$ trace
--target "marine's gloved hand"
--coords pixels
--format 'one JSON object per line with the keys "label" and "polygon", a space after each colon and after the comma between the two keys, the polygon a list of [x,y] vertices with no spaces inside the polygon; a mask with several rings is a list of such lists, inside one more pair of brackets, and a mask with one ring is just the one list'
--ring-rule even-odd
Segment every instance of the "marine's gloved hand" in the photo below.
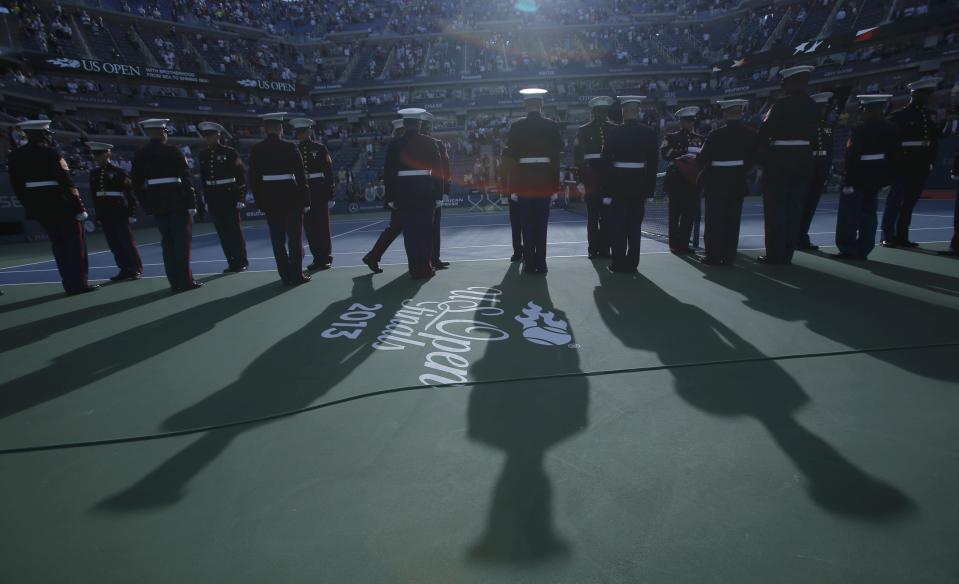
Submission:
{"label": "marine's gloved hand", "polygon": [[328,201],[327,205],[328,209],[334,209],[336,202],[332,200],[330,201]]}
{"label": "marine's gloved hand", "polygon": [[510,200],[514,202],[517,202],[519,199],[518,195],[514,193],[509,196]]}
{"label": "marine's gloved hand", "polygon": [[609,206],[612,202],[612,198],[610,197],[603,197],[602,201],[603,205]]}
{"label": "marine's gloved hand", "polygon": [[449,201],[449,195],[445,194],[442,197],[442,201],[446,202]]}
{"label": "marine's gloved hand", "polygon": [[236,208],[237,210],[241,210],[245,208],[246,206],[244,202],[240,201],[239,200],[236,204]]}
{"label": "marine's gloved hand", "polygon": [[188,212],[191,217],[193,217],[196,215],[197,211],[195,208],[190,208],[192,209],[188,209]]}
{"label": "marine's gloved hand", "polygon": [[84,211],[76,215],[75,219],[78,221],[82,221],[86,220],[89,216],[87,212]]}
{"label": "marine's gloved hand", "polygon": [[303,212],[305,213],[309,213],[311,209],[311,207],[309,206],[305,207],[304,206]]}
{"label": "marine's gloved hand", "polygon": [[959,181],[959,176],[958,176],[954,174],[950,174],[950,178],[953,180],[955,180]]}
{"label": "marine's gloved hand", "polygon": [[558,198],[558,194],[557,193],[553,193],[550,197],[551,202],[555,202]]}
{"label": "marine's gloved hand", "polygon": [[436,200],[435,203],[435,208],[439,208],[442,207],[443,203],[443,200]]}
{"label": "marine's gloved hand", "polygon": [[845,195],[853,194],[854,192],[854,188],[852,187],[846,186],[848,187],[843,187],[842,192],[842,194],[847,194]]}
{"label": "marine's gloved hand", "polygon": [[132,216],[128,218],[128,222],[131,224],[133,224],[137,222],[137,218]]}
{"label": "marine's gloved hand", "polygon": [[387,205],[390,209],[394,209],[395,211],[395,203],[391,202],[388,202]]}

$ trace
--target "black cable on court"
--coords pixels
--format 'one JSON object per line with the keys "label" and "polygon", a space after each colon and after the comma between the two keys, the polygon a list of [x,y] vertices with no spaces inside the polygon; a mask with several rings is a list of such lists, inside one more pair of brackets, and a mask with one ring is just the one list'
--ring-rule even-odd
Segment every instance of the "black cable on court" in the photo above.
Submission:
{"label": "black cable on court", "polygon": [[552,374],[474,381],[462,384],[413,385],[374,391],[264,416],[212,425],[159,433],[95,440],[6,448],[0,449],[0,455],[16,454],[143,442],[209,432],[241,426],[255,425],[365,399],[392,394],[433,389],[441,389],[548,380],[555,380],[584,377],[597,377],[624,374],[716,366],[846,356],[861,354],[918,350],[952,347],[959,347],[959,340],[929,344],[869,348],[774,356],[766,356],[630,368],[611,369],[583,372]]}

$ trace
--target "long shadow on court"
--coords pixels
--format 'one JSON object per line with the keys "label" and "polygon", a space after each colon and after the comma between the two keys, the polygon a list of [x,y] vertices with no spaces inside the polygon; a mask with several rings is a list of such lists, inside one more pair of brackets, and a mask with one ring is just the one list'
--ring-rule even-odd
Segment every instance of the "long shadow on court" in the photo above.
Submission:
{"label": "long shadow on court", "polygon": [[[959,297],[959,276],[933,272],[927,270],[874,260],[863,262],[843,262],[849,267],[867,271],[877,276],[891,280],[901,282],[936,292]],[[935,266],[945,270],[952,270],[955,274],[959,274],[959,264],[950,258],[938,258],[932,261],[943,262]],[[814,254],[820,257],[829,258],[829,254],[819,253]],[[905,251],[901,251],[897,253],[911,253]]]}
{"label": "long shadow on court", "polygon": [[[556,532],[553,522],[552,487],[544,466],[545,453],[560,442],[585,429],[587,425],[589,394],[588,380],[581,375],[577,351],[569,346],[574,338],[564,313],[553,306],[545,276],[519,276],[518,264],[512,264],[501,283],[494,287],[504,292],[501,306],[512,323],[513,338],[505,342],[489,342],[483,357],[471,369],[474,380],[501,379],[516,365],[530,374],[569,373],[569,379],[507,383],[476,386],[470,393],[467,420],[469,438],[504,452],[506,460],[494,488],[484,532],[468,551],[470,561],[498,563],[531,563],[568,555],[571,546]],[[538,317],[533,313],[525,315],[526,325],[513,321],[513,316],[530,309],[529,301],[543,309]],[[542,315],[552,311],[552,317],[547,321]]]}
{"label": "long shadow on court", "polygon": [[[690,405],[709,414],[722,417],[748,416],[758,421],[806,480],[809,495],[817,505],[830,512],[847,517],[868,520],[886,520],[899,518],[911,512],[914,506],[910,498],[895,487],[861,470],[826,441],[803,426],[795,419],[795,412],[809,401],[809,397],[789,374],[775,361],[763,360],[765,356],[723,323],[696,306],[681,302],[643,276],[612,275],[598,268],[601,285],[594,290],[595,302],[604,322],[612,333],[628,347],[655,352],[664,365],[676,365],[670,369],[677,394]],[[706,367],[685,367],[681,364],[756,357],[755,363]]]}
{"label": "long shadow on court", "polygon": [[[796,265],[768,268],[742,261],[734,267],[708,267],[695,263],[691,264],[703,272],[706,279],[743,295],[745,305],[759,312],[790,322],[804,322],[810,331],[853,349],[858,349],[959,341],[959,311],[904,295],[890,292],[857,281],[858,277],[865,275],[861,269],[850,268],[848,278]],[[953,364],[949,363],[938,369],[930,369],[927,362],[918,366],[911,353],[895,351],[870,353],[873,357],[924,377],[959,381]]]}
{"label": "long shadow on court", "polygon": [[[199,402],[176,413],[164,422],[163,429],[168,431],[189,429],[257,418],[272,414],[300,409],[313,403],[332,389],[376,350],[371,347],[372,336],[364,337],[362,342],[333,342],[323,339],[320,334],[356,303],[368,305],[379,303],[386,307],[398,305],[403,299],[414,297],[423,282],[413,281],[405,274],[374,290],[372,274],[355,277],[352,292],[343,299],[330,303],[324,311],[308,321],[300,328],[266,350],[244,369],[239,379]],[[182,497],[189,481],[220,455],[237,436],[259,425],[250,424],[207,432],[131,486],[109,497],[97,505],[98,510],[120,512],[159,507],[175,503]]]}
{"label": "long shadow on court", "polygon": [[0,296],[0,314],[27,308],[58,300],[66,300],[68,296],[61,292],[18,301],[7,301],[7,296]]}
{"label": "long shadow on court", "polygon": [[6,351],[26,346],[44,339],[54,334],[140,307],[158,300],[170,297],[171,293],[167,290],[161,290],[124,299],[95,305],[63,313],[26,323],[7,329],[0,330],[0,352]]}
{"label": "long shadow on court", "polygon": [[[53,358],[48,366],[6,383],[0,390],[0,419],[64,395],[126,369],[186,342],[212,329],[216,324],[282,293],[286,289],[278,284],[271,283],[224,298],[218,298],[84,346],[65,354]],[[147,297],[154,299],[161,297],[161,292]]]}

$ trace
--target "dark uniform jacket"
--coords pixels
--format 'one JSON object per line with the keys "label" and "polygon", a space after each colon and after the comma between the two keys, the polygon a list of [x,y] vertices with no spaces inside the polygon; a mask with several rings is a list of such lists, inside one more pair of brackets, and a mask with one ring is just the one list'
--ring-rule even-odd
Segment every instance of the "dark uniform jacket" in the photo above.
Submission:
{"label": "dark uniform jacket", "polygon": [[436,201],[442,198],[442,182],[435,177],[443,174],[443,164],[437,141],[412,129],[407,129],[405,134],[391,141],[387,149],[384,168],[385,200],[394,203],[397,209],[401,210],[434,208]]}
{"label": "dark uniform jacket", "polygon": [[586,194],[595,194],[599,192],[599,176],[601,165],[601,154],[606,137],[611,130],[618,126],[608,121],[598,122],[594,120],[579,127],[577,131],[576,143],[574,149],[574,162],[578,171],[578,180],[584,185]]}
{"label": "dark uniform jacket", "polygon": [[[8,160],[10,178],[14,193],[25,210],[27,218],[44,222],[52,222],[73,219],[85,209],[77,193],[69,173],[69,167],[59,151],[55,148],[38,142],[30,142],[12,151]],[[41,182],[56,183],[45,186],[28,185]]]}
{"label": "dark uniform jacket", "polygon": [[930,166],[935,162],[939,140],[941,136],[940,129],[931,110],[911,104],[892,113],[888,118],[898,129],[900,143],[895,156],[892,160],[892,170],[894,174],[899,175],[926,176],[930,171]]}
{"label": "dark uniform jacket", "polygon": [[[793,94],[782,98],[775,103],[767,113],[759,131],[759,145],[758,162],[764,166],[764,176],[771,178],[790,177],[809,177],[813,169],[812,144],[816,139],[817,130],[821,116],[820,107],[806,94]],[[805,141],[807,145],[797,146],[776,146],[775,141]]]}
{"label": "dark uniform jacket", "polygon": [[748,194],[747,174],[754,164],[758,146],[758,135],[756,131],[738,121],[727,121],[725,125],[710,132],[697,159],[697,163],[702,170],[698,179],[708,197],[712,193],[720,193],[744,196]]}
{"label": "dark uniform jacket", "polygon": [[440,154],[442,170],[439,177],[437,178],[440,184],[442,195],[449,195],[451,192],[451,184],[452,180],[451,171],[451,165],[447,147],[445,143],[439,139],[433,138],[436,144]]}
{"label": "dark uniform jacket", "polygon": [[[250,159],[249,182],[257,207],[267,213],[280,213],[300,211],[310,206],[310,197],[302,158],[296,145],[282,140],[277,136],[272,134],[252,147]],[[272,178],[292,176],[292,179],[270,180]]]}
{"label": "dark uniform jacket", "polygon": [[820,121],[817,128],[816,137],[812,144],[813,156],[816,175],[822,177],[826,175],[831,167],[834,154],[834,148],[833,127],[824,121]]}
{"label": "dark uniform jacket", "polygon": [[[698,155],[703,143],[703,137],[693,132],[681,128],[678,132],[667,133],[660,147],[660,154],[663,160],[674,162],[685,155]],[[690,180],[675,164],[671,164],[667,170],[664,186],[665,192],[675,192],[685,189],[695,189],[695,179]]]}
{"label": "dark uniform jacket", "polygon": [[325,205],[335,197],[335,183],[333,175],[332,162],[330,155],[325,145],[313,140],[299,141],[297,146],[303,160],[310,193],[311,206]]}
{"label": "dark uniform jacket", "polygon": [[654,194],[658,160],[658,139],[656,131],[637,120],[626,120],[623,125],[612,129],[607,136],[601,159],[603,166],[601,176],[601,188],[603,196],[647,199]]}
{"label": "dark uniform jacket", "polygon": [[93,199],[96,219],[103,224],[112,223],[127,223],[129,218],[136,215],[137,205],[132,191],[132,181],[124,170],[110,163],[103,167],[98,166],[90,172],[90,194]]}
{"label": "dark uniform jacket", "polygon": [[[196,196],[185,157],[175,146],[153,139],[150,143],[137,151],[132,162],[131,177],[135,194],[146,212],[150,214],[160,214],[180,212],[196,208]],[[162,182],[149,184],[158,180]]]}
{"label": "dark uniform jacket", "polygon": [[532,112],[512,123],[507,138],[508,153],[511,159],[510,192],[527,197],[548,197],[560,190],[560,158],[562,146],[562,138],[558,124],[542,116],[538,113]]}
{"label": "dark uniform jacket", "polygon": [[[852,187],[858,190],[877,191],[890,183],[890,174],[891,166],[899,149],[899,134],[894,124],[881,118],[864,121],[853,128],[848,141],[845,159],[845,169],[844,186]],[[863,160],[864,155],[868,160]]]}
{"label": "dark uniform jacket", "polygon": [[246,184],[245,169],[237,151],[232,147],[220,144],[205,148],[199,153],[200,172],[206,200],[211,209],[235,209],[237,202],[243,202],[247,189]]}

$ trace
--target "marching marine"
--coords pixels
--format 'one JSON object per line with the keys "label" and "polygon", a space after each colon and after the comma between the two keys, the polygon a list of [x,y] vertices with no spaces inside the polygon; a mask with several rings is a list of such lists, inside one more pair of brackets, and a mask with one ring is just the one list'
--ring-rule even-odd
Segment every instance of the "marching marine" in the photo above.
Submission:
{"label": "marching marine", "polygon": [[209,122],[202,122],[197,126],[207,145],[199,154],[200,173],[204,188],[205,199],[228,265],[224,273],[244,272],[248,266],[248,259],[242,229],[241,212],[245,208],[246,180],[244,166],[236,149],[221,143],[221,135],[227,132],[220,124]]}
{"label": "marching marine", "polygon": [[603,195],[599,190],[601,163],[601,154],[607,135],[616,125],[608,120],[608,111],[614,100],[610,97],[600,96],[591,99],[588,104],[591,109],[591,121],[578,128],[574,151],[574,161],[577,169],[579,182],[583,184],[585,191],[584,199],[587,211],[587,225],[588,255],[590,259],[611,257],[608,237],[607,208],[602,202]]}
{"label": "marching marine", "polygon": [[695,119],[700,109],[694,105],[677,111],[675,115],[680,121],[680,129],[665,136],[660,148],[661,158],[669,163],[663,187],[668,196],[669,246],[672,253],[690,253],[690,242],[695,222],[699,220],[700,210],[699,186],[696,181],[695,172],[689,172],[696,168],[695,160],[701,149],[703,142],[703,137],[693,131]]}

